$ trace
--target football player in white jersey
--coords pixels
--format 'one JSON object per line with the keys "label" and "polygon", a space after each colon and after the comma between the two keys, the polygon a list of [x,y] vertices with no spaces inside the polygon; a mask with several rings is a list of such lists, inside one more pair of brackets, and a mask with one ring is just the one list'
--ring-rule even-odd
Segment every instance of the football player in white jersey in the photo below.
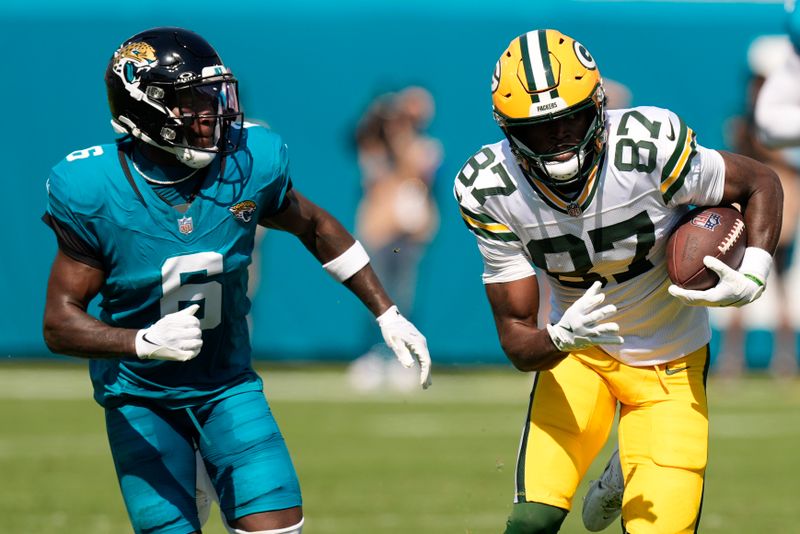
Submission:
{"label": "football player in white jersey", "polygon": [[[555,30],[537,30],[516,37],[498,60],[492,81],[493,111],[506,139],[480,148],[457,175],[454,192],[466,225],[475,235],[484,263],[483,280],[504,352],[518,370],[536,372],[517,462],[515,503],[505,533],[556,533],[570,509],[576,488],[610,433],[616,408],[620,404],[619,447],[625,483],[622,518],[628,533],[690,533],[697,529],[706,462],[708,427],[705,385],[710,334],[705,306],[739,306],[757,299],[764,289],[781,223],[782,191],[777,177],[768,167],[748,158],[701,147],[693,131],[675,113],[652,106],[606,111],[601,73],[585,46]],[[720,274],[720,283],[707,291],[689,291],[670,284],[665,263],[665,244],[671,230],[692,205],[735,203],[743,206],[748,232],[747,251],[738,271],[708,257],[705,264]],[[552,289],[550,324],[538,326],[539,291],[536,277],[543,277]]]}

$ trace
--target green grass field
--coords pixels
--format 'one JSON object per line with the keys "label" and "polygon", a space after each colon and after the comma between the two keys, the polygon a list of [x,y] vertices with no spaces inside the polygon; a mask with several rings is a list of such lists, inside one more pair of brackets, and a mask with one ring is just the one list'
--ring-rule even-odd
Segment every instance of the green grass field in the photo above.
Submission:
{"label": "green grass field", "polygon": [[[423,393],[356,394],[349,389],[343,369],[263,368],[267,393],[294,458],[304,493],[307,534],[374,532],[395,534],[500,533],[511,506],[515,457],[529,391],[530,377],[504,368],[437,373],[433,389]],[[101,409],[92,402],[87,374],[83,365],[0,366],[0,532],[48,532],[94,534],[131,532],[119,492],[105,436]],[[701,531],[707,533],[799,533],[798,490],[800,427],[800,383],[750,378],[733,381],[711,380],[711,449]],[[583,532],[577,511],[569,515],[562,533]],[[225,534],[215,510],[204,532]],[[603,457],[591,468],[590,478],[602,470]],[[614,525],[607,532],[620,532]]]}

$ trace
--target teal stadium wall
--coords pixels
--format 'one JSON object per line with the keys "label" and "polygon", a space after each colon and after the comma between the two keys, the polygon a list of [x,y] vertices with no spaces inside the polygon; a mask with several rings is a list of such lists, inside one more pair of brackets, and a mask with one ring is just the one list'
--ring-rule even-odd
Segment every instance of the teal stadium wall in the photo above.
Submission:
{"label": "teal stadium wall", "polygon": [[[462,164],[481,144],[498,140],[501,134],[491,119],[489,83],[496,59],[513,36],[538,27],[554,27],[577,38],[593,52],[604,76],[624,82],[633,90],[635,105],[652,104],[676,110],[699,133],[698,140],[707,147],[724,148],[723,123],[743,108],[747,45],[757,34],[782,32],[782,8],[779,2],[744,3],[533,0],[496,3],[470,0],[298,1],[275,3],[267,1],[228,2],[143,0],[133,4],[80,1],[5,0],[0,7],[0,47],[5,53],[0,154],[2,158],[2,256],[0,260],[0,358],[10,361],[49,354],[40,333],[48,268],[56,249],[55,240],[40,218],[46,206],[45,183],[49,168],[69,152],[112,139],[102,78],[109,55],[124,38],[150,26],[177,25],[196,30],[212,42],[240,79],[246,115],[268,121],[289,143],[295,186],[328,209],[352,230],[360,183],[349,135],[360,113],[374,94],[414,82],[431,88],[439,108],[430,132],[443,141],[447,155],[434,190],[442,211],[441,229],[423,261],[415,320],[427,336],[434,359],[446,363],[504,362],[480,281],[481,265],[473,239],[464,228],[451,197],[451,182]],[[263,242],[262,281],[253,306],[254,346],[258,358],[332,359],[353,357],[362,351],[366,317],[354,297],[327,276],[294,238],[274,232]]]}

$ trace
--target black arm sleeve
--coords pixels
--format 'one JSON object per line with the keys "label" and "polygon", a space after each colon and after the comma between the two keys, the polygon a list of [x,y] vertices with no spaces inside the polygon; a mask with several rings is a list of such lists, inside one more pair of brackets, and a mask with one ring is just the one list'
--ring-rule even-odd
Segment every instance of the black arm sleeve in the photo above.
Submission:
{"label": "black arm sleeve", "polygon": [[288,193],[293,189],[293,185],[290,179],[287,185],[285,194],[283,199],[281,203],[274,212],[269,215],[272,216],[279,214],[286,210],[290,204],[290,201]]}
{"label": "black arm sleeve", "polygon": [[88,244],[66,225],[61,223],[49,213],[45,213],[41,219],[53,230],[56,235],[59,249],[68,256],[73,259],[97,269],[105,271],[104,265],[101,254]]}

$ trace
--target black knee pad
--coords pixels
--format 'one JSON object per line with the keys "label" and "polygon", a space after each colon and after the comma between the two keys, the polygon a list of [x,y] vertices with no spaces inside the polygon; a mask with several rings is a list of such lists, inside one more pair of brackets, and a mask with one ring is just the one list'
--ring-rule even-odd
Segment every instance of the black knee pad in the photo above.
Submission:
{"label": "black knee pad", "polygon": [[514,506],[511,514],[507,522],[505,534],[554,534],[558,532],[568,512],[569,511],[556,507],[539,503],[517,503]]}

